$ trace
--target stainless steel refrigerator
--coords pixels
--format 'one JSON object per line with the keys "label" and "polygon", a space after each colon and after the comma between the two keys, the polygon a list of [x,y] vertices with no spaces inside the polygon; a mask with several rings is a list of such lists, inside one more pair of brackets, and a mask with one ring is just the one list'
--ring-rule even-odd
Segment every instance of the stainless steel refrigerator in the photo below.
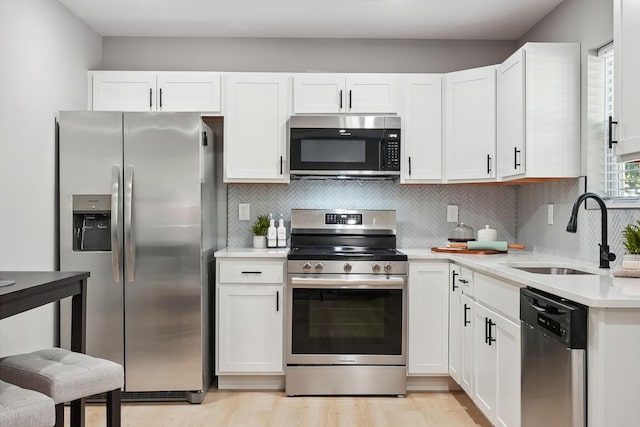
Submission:
{"label": "stainless steel refrigerator", "polygon": [[[87,296],[87,353],[121,363],[125,369],[124,399],[141,400],[183,399],[200,403],[211,382],[211,298],[213,286],[213,252],[226,242],[226,188],[222,183],[220,150],[212,131],[196,113],[61,112],[59,123],[59,216],[60,270],[90,271]],[[61,305],[61,344],[68,344],[69,303]]]}

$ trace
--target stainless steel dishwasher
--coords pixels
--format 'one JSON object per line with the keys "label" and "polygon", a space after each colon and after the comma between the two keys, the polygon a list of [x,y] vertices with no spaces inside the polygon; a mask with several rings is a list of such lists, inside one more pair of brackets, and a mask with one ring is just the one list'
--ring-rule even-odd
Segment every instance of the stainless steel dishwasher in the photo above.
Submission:
{"label": "stainless steel dishwasher", "polygon": [[586,372],[587,326],[588,308],[577,303],[533,289],[522,288],[520,295],[521,341],[522,350],[521,363],[522,370],[521,385],[521,400],[522,418],[521,427],[583,427],[587,425],[586,408]]}

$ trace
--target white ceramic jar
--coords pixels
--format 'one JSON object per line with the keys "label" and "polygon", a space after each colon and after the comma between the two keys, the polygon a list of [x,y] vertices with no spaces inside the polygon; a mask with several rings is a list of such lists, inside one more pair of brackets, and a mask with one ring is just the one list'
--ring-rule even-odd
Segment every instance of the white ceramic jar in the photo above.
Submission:
{"label": "white ceramic jar", "polygon": [[497,230],[493,229],[489,227],[491,226],[487,225],[483,229],[479,229],[477,233],[477,240],[480,241],[493,241],[497,240]]}

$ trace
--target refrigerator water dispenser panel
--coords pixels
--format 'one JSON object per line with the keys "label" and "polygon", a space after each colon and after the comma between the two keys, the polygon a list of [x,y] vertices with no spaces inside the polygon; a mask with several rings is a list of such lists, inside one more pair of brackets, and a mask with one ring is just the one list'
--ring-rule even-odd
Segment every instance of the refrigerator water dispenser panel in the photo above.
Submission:
{"label": "refrigerator water dispenser panel", "polygon": [[111,195],[72,195],[73,234],[72,238],[73,244],[73,251],[111,251]]}

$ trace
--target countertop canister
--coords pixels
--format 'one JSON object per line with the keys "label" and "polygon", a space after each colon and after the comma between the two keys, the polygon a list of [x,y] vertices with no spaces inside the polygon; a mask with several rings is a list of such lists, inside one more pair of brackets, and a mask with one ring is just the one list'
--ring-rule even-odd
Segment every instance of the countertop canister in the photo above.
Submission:
{"label": "countertop canister", "polygon": [[485,225],[484,229],[479,229],[477,233],[477,240],[480,241],[493,241],[497,240],[497,232],[495,229],[491,229],[489,225]]}

